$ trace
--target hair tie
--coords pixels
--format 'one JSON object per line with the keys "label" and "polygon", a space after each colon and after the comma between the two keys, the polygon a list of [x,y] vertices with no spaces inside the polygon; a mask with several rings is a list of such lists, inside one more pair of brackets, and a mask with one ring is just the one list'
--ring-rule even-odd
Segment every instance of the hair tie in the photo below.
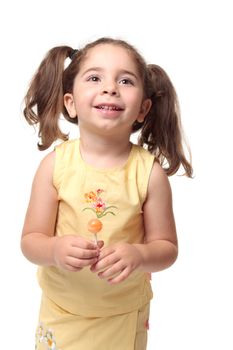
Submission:
{"label": "hair tie", "polygon": [[69,57],[72,61],[73,60],[75,56],[79,51],[78,49],[73,49],[70,54]]}

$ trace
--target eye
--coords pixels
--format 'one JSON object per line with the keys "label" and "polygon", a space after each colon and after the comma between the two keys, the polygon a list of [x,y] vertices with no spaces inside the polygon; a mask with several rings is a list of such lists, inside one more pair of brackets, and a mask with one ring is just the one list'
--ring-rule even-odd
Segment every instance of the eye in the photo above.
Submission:
{"label": "eye", "polygon": [[124,78],[120,80],[120,84],[127,85],[134,85],[133,81],[131,79],[127,78]]}
{"label": "eye", "polygon": [[96,82],[100,81],[100,78],[96,75],[92,75],[88,77],[87,80],[88,81]]}

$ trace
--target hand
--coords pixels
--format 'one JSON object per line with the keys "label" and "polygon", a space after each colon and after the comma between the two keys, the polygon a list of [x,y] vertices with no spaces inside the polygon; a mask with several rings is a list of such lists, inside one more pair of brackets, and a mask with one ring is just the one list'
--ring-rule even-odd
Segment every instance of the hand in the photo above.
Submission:
{"label": "hand", "polygon": [[86,240],[80,236],[70,235],[59,237],[58,236],[54,244],[53,253],[53,259],[57,267],[70,271],[78,271],[82,269],[82,268],[86,266],[95,264],[97,262],[100,250],[103,245],[103,241],[99,241],[97,245],[93,242]]}
{"label": "hand", "polygon": [[101,279],[107,279],[108,282],[112,284],[116,284],[121,282],[128,278],[131,273],[142,265],[142,256],[138,249],[134,245],[127,243],[120,243],[104,249],[99,253],[98,261],[91,266],[91,271],[96,272]]}

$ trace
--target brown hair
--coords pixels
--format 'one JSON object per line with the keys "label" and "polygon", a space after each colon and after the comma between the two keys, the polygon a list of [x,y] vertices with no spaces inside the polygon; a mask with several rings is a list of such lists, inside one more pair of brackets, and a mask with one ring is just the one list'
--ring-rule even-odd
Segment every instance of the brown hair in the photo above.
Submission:
{"label": "brown hair", "polygon": [[[142,80],[144,91],[144,98],[150,98],[152,102],[152,106],[143,123],[135,122],[132,127],[132,132],[139,131],[139,145],[147,147],[150,152],[154,154],[169,176],[175,174],[182,164],[185,171],[185,175],[192,178],[192,167],[190,163],[186,158],[184,151],[182,131],[177,96],[174,88],[166,72],[160,67],[156,65],[147,65],[143,58],[133,46],[122,40],[107,38],[102,38],[88,44],[80,50],[74,50],[68,46],[62,46],[51,49],[41,63],[37,71],[32,80],[25,98],[25,102],[24,115],[29,124],[39,124],[39,132],[40,142],[37,147],[41,150],[45,150],[57,139],[67,140],[69,136],[62,132],[59,126],[59,118],[61,114],[70,122],[78,124],[78,117],[74,118],[70,117],[64,105],[63,98],[65,93],[72,93],[74,80],[80,69],[80,65],[85,58],[88,50],[100,44],[110,44],[120,46],[126,49],[131,55],[135,61]],[[65,70],[64,63],[67,57],[71,58],[71,62]]]}

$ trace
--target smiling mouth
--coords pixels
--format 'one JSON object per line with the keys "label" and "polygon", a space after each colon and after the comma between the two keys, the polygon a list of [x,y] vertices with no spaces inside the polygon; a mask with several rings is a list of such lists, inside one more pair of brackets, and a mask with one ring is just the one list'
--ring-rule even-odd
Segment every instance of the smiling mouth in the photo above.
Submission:
{"label": "smiling mouth", "polygon": [[120,107],[115,105],[99,105],[94,107],[101,110],[112,111],[121,111],[124,109]]}

